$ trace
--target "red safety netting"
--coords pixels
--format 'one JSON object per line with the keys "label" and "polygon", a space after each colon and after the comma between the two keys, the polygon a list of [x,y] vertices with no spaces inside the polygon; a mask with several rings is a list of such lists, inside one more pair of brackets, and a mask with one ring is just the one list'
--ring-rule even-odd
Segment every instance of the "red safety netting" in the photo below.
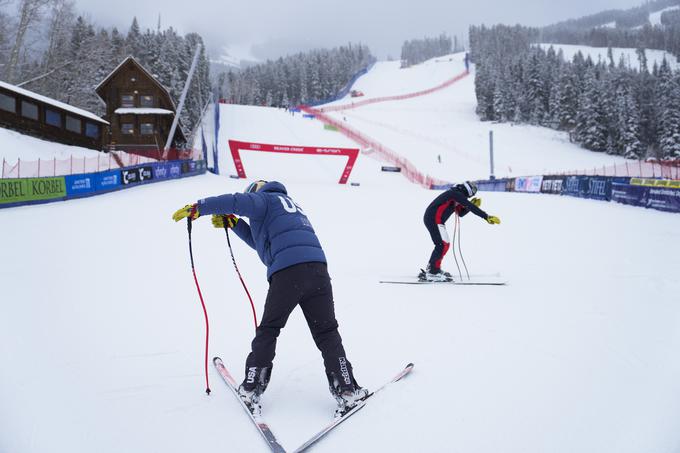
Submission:
{"label": "red safety netting", "polygon": [[300,109],[307,113],[314,115],[325,124],[331,125],[335,127],[343,134],[360,145],[364,148],[363,153],[401,168],[401,173],[410,181],[419,184],[424,187],[429,188],[434,184],[446,184],[446,182],[441,180],[435,179],[421,172],[408,160],[377,141],[318,110],[307,106],[300,106]]}
{"label": "red safety netting", "polygon": [[625,163],[607,166],[595,167],[587,169],[564,171],[557,174],[570,175],[607,176],[634,177],[649,178],[680,179],[680,159],[676,160],[659,161],[653,160],[644,161],[640,160],[636,161],[626,161]]}
{"label": "red safety netting", "polygon": [[444,89],[464,78],[470,74],[466,71],[454,77],[435,87],[420,91],[406,94],[369,99],[357,102],[352,102],[348,104],[336,105],[324,107],[319,107],[316,111],[325,112],[330,112],[351,109],[372,104],[390,101],[403,100],[425,95]]}
{"label": "red safety netting", "polygon": [[98,156],[89,157],[72,155],[65,159],[53,159],[23,160],[19,159],[15,162],[8,162],[3,159],[0,178],[20,178],[41,177],[60,176],[76,174],[92,173],[157,161],[155,159],[119,151],[113,151],[108,153],[102,153]]}
{"label": "red safety netting", "polygon": [[418,184],[429,189],[432,185],[446,184],[446,181],[436,179],[421,172],[408,160],[374,139],[325,114],[325,112],[340,111],[383,102],[408,99],[433,93],[446,88],[469,75],[468,70],[432,88],[416,92],[399,95],[376,98],[347,104],[315,108],[307,106],[298,106],[301,110],[316,117],[325,124],[332,125],[341,133],[362,146],[364,148],[363,153],[401,168],[401,173],[410,181]]}

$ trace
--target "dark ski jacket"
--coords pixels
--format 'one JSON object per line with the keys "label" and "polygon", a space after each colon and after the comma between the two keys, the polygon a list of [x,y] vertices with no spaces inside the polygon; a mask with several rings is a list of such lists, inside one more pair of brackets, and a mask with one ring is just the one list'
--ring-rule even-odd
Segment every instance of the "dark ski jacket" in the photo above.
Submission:
{"label": "dark ski jacket", "polygon": [[455,211],[462,217],[471,211],[478,216],[484,219],[488,219],[488,214],[469,201],[465,193],[454,186],[442,193],[432,201],[425,211],[424,220],[427,223],[444,224]]}
{"label": "dark ski jacket", "polygon": [[287,194],[286,188],[279,182],[273,181],[266,184],[256,193],[241,193],[229,194],[198,200],[198,210],[200,215],[219,214],[234,214],[246,217],[250,220],[250,226],[243,218],[238,221],[233,230],[243,241],[256,250],[261,260],[267,267],[267,275],[268,281],[275,272],[300,263],[315,262],[326,263],[326,257],[312,226],[304,213]]}

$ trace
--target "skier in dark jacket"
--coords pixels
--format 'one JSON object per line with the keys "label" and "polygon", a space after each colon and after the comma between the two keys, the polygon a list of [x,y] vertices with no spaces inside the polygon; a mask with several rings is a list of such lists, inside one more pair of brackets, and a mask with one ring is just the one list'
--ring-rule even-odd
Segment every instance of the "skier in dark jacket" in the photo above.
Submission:
{"label": "skier in dark jacket", "polygon": [[435,245],[426,269],[419,274],[419,281],[452,281],[451,273],[445,272],[441,269],[441,263],[450,246],[450,241],[444,224],[454,212],[461,217],[465,216],[470,211],[484,219],[490,224],[500,224],[500,218],[491,216],[479,208],[482,199],[478,198],[467,199],[475,196],[477,188],[474,182],[467,181],[461,184],[456,185],[447,190],[434,199],[427,208],[424,215],[424,222]]}
{"label": "skier in dark jacket", "polygon": [[[360,387],[354,378],[352,366],[346,356],[335,316],[331,282],[327,270],[326,258],[317,236],[305,213],[288,195],[285,187],[279,182],[268,182],[259,180],[250,184],[244,193],[227,194],[200,200],[177,211],[172,217],[177,221],[187,217],[195,218],[212,213],[212,224],[218,228],[230,227],[243,241],[256,250],[261,260],[267,267],[267,278],[270,284],[262,318],[245,364],[245,378],[237,391],[256,417],[261,413],[260,397],[267,387],[272,370],[277,338],[294,308],[300,305],[315,342],[322,355],[330,389],[338,404],[336,416],[342,415],[368,395],[367,390]],[[233,214],[249,218],[249,223]]]}

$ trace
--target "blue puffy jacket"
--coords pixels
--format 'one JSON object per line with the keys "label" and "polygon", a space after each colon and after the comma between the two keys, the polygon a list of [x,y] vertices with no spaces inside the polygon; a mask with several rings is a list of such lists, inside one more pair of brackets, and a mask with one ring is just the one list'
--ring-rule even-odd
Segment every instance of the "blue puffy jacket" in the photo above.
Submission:
{"label": "blue puffy jacket", "polygon": [[198,207],[200,215],[219,214],[234,214],[250,218],[250,225],[242,219],[238,221],[234,228],[235,233],[250,246],[256,250],[261,260],[267,267],[267,278],[278,271],[296,264],[311,262],[319,262],[326,263],[325,255],[311,224],[304,213],[287,194],[285,187],[279,182],[273,181],[266,184],[256,193],[235,193],[199,200]]}

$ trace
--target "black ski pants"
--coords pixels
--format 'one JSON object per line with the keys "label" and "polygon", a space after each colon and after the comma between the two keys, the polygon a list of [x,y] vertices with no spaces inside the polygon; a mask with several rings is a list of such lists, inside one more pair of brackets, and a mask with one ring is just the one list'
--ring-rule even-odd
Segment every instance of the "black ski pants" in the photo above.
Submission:
{"label": "black ski pants", "polygon": [[441,264],[444,257],[450,247],[449,237],[444,224],[438,224],[433,216],[426,216],[424,218],[424,223],[429,233],[434,244],[434,248],[431,254],[428,264],[429,264],[430,272],[437,273],[441,268]]}
{"label": "black ski pants", "polygon": [[346,358],[334,311],[334,306],[331,283],[326,264],[314,262],[294,265],[272,274],[262,318],[251,345],[252,349],[246,361],[246,369],[253,367],[272,367],[277,341],[280,331],[285,325],[295,306],[300,305],[316,345],[321,352],[327,374],[332,372],[339,376],[351,376],[351,365]]}

